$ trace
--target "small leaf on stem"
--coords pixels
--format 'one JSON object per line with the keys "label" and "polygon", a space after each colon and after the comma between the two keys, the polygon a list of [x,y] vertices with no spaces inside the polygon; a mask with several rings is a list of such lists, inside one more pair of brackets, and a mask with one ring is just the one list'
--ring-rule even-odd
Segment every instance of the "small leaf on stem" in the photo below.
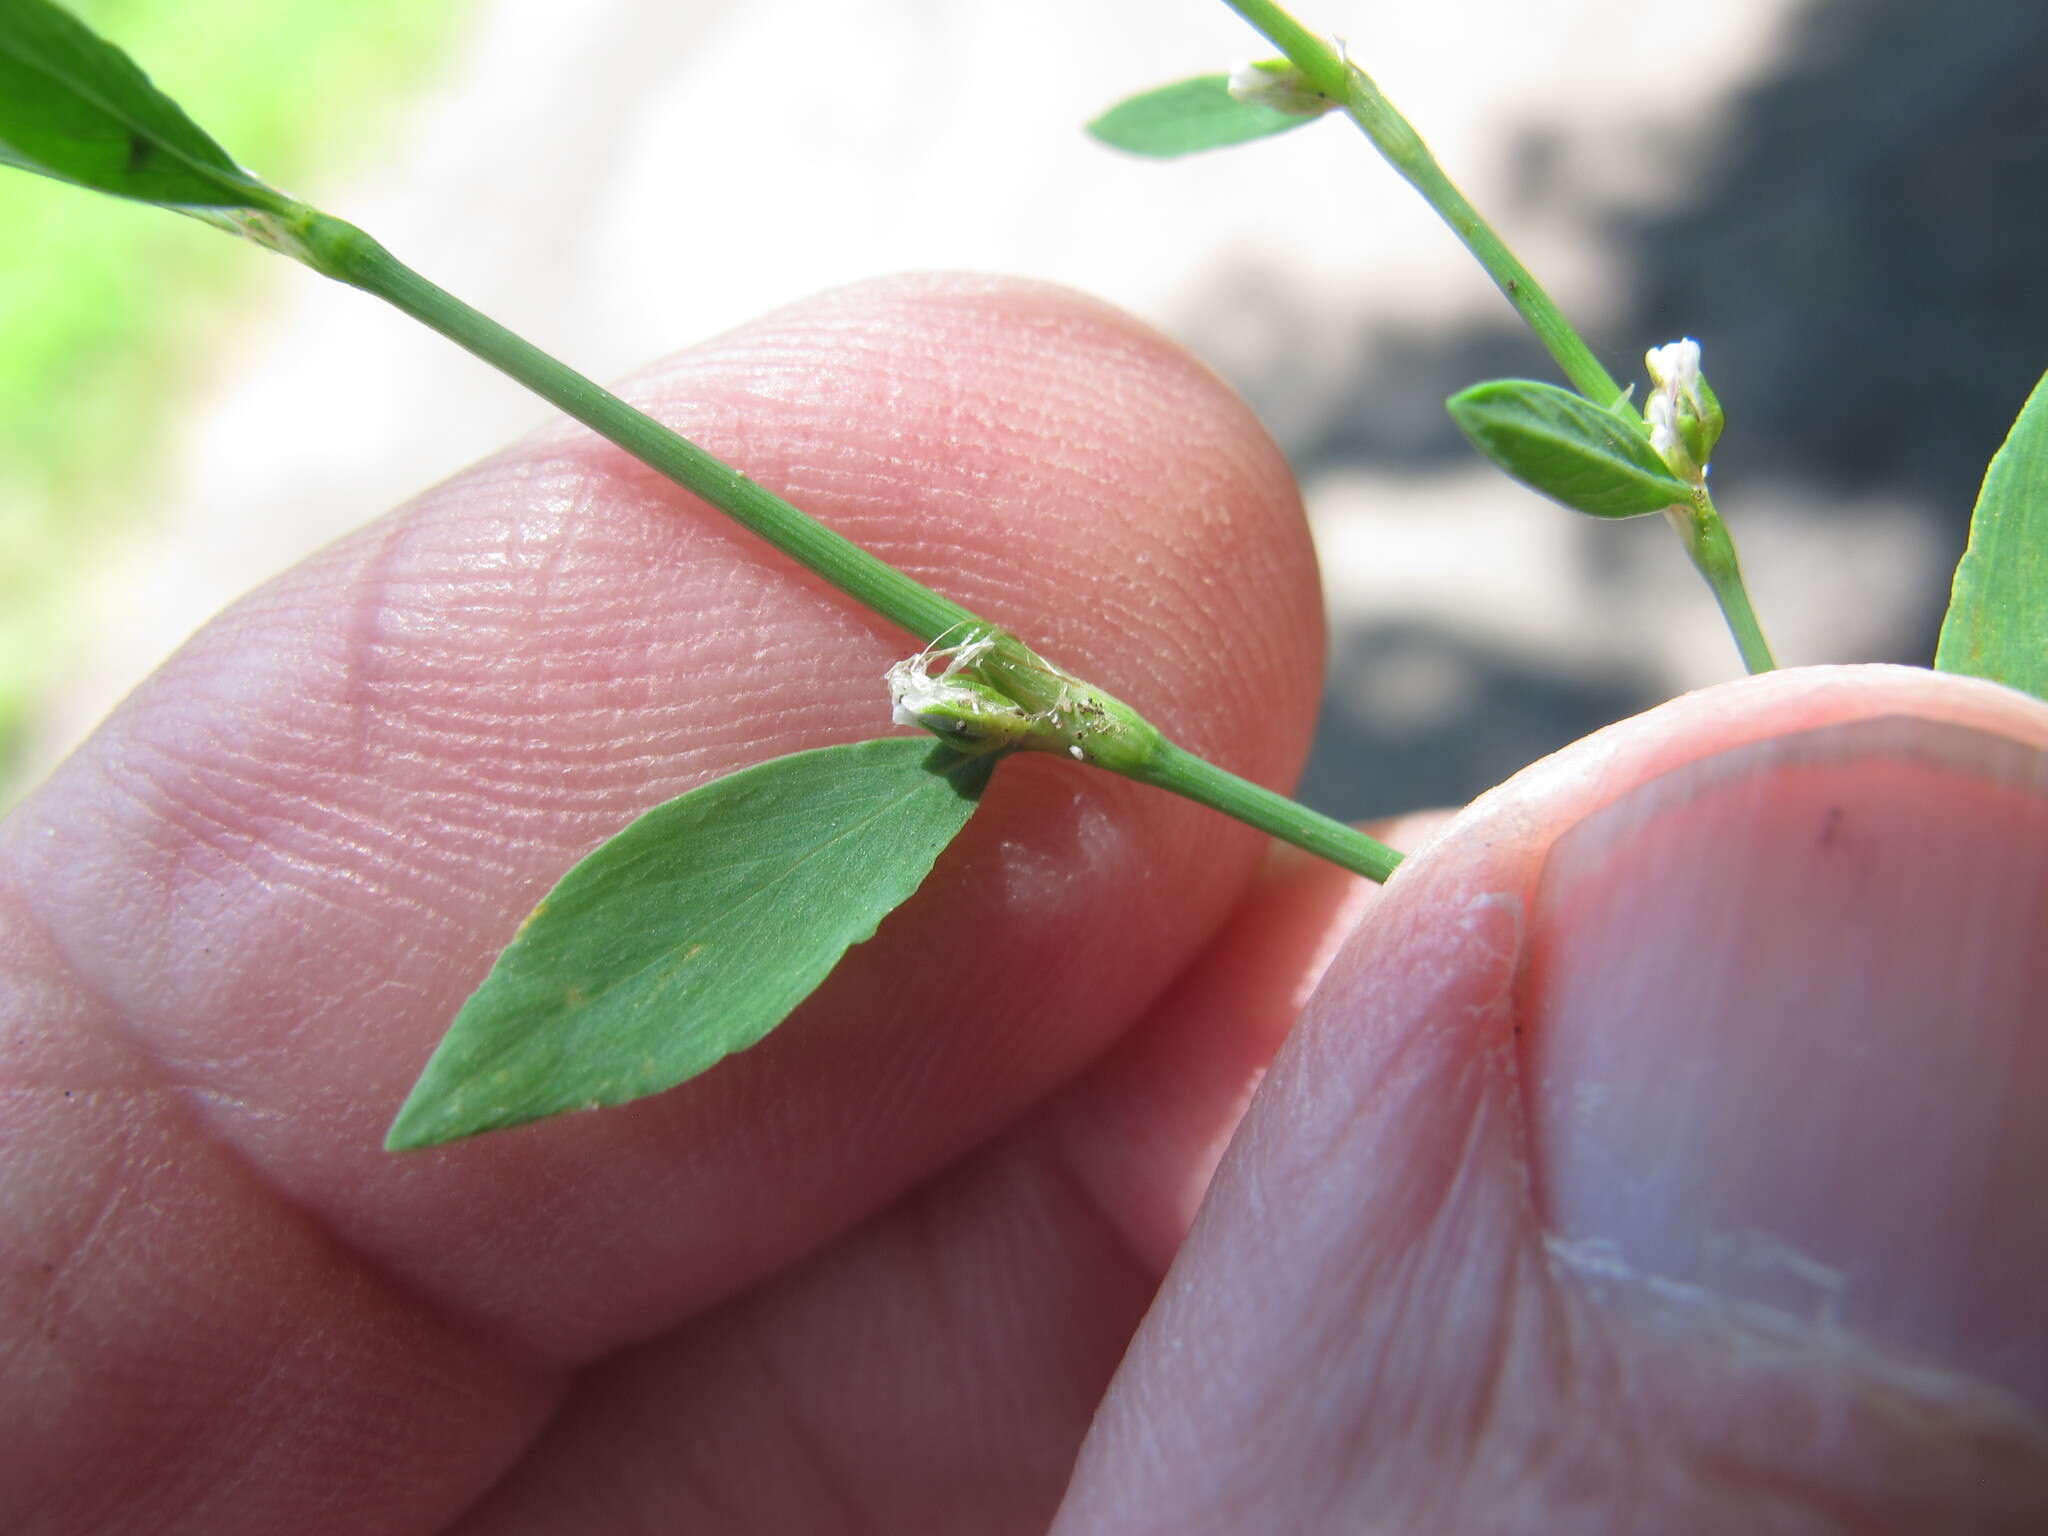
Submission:
{"label": "small leaf on stem", "polygon": [[173,207],[240,208],[276,212],[289,207],[288,200],[244,171],[122,52],[49,0],[0,0],[0,164],[10,164],[85,188]]}
{"label": "small leaf on stem", "polygon": [[1967,547],[1954,575],[1952,598],[1940,630],[1935,669],[1983,677],[2048,700],[2048,565],[2048,375],[2035,386],[2004,443],[1990,463],[1973,513]]}
{"label": "small leaf on stem", "polygon": [[530,915],[448,1030],[388,1133],[388,1149],[414,1149],[575,1109],[622,1103],[676,1086],[764,1037],[825,979],[848,948],[872,936],[881,919],[913,893],[973,812],[997,757],[966,759],[926,738],[894,737],[792,754],[716,780],[645,813],[572,869]]}
{"label": "small leaf on stem", "polygon": [[1447,409],[1474,445],[1508,474],[1569,508],[1606,519],[1632,517],[1691,502],[1694,488],[1670,472],[1638,425],[1567,390],[1535,380],[1497,380],[1474,386],[1447,400]]}
{"label": "small leaf on stem", "polygon": [[1087,125],[1087,131],[1103,143],[1134,154],[1163,159],[1228,146],[1277,134],[1316,120],[1320,113],[1281,109],[1256,101],[1242,100],[1230,92],[1230,77],[1218,74],[1184,80],[1127,98]]}

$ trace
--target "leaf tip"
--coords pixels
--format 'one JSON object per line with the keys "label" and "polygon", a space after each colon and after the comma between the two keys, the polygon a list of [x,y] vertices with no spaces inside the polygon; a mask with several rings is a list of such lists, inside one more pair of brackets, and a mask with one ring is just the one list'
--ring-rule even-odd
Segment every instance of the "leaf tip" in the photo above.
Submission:
{"label": "leaf tip", "polygon": [[467,1133],[462,1129],[449,1127],[444,1109],[416,1087],[397,1113],[387,1131],[383,1145],[386,1152],[402,1152],[420,1150],[458,1139]]}
{"label": "leaf tip", "polygon": [[417,1151],[464,1139],[519,1121],[506,1115],[502,1107],[481,1103],[471,1084],[451,1080],[443,1067],[442,1052],[437,1051],[391,1122],[383,1144],[387,1152]]}

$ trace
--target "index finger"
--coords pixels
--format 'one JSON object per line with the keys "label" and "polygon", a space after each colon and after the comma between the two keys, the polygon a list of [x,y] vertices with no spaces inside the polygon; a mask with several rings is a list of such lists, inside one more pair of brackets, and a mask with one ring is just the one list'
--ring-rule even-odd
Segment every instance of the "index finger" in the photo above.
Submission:
{"label": "index finger", "polygon": [[[398,1160],[378,1150],[384,1126],[448,1018],[532,903],[575,857],[648,805],[751,761],[882,729],[881,670],[913,646],[605,444],[564,429],[489,461],[270,583],[193,639],[10,821],[1,844],[17,968],[75,1019],[55,1041],[16,1019],[10,1052],[44,1086],[67,1052],[96,1052],[159,1086],[171,1137],[218,1143],[269,1198],[213,1211],[171,1181],[120,1262],[157,1267],[289,1208],[309,1215],[369,1269],[535,1363],[579,1361],[703,1306],[839,1231],[1002,1124],[1101,1050],[1188,958],[1246,878],[1258,839],[1169,797],[1042,760],[1006,763],[975,822],[924,889],[775,1038],[680,1091],[611,1113],[560,1120]],[[671,361],[632,391],[658,415],[851,535],[1138,705],[1190,746],[1257,780],[1285,782],[1306,746],[1322,647],[1314,567],[1285,465],[1243,408],[1191,358],[1130,320],[1064,291],[944,277],[871,284],[795,307]],[[51,1166],[104,1150],[107,1122],[82,1114],[36,1122],[37,1155]]]}

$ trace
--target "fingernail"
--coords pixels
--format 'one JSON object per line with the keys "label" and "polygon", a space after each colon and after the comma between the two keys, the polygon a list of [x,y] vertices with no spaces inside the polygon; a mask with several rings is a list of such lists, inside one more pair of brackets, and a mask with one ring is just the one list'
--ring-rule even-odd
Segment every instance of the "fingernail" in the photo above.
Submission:
{"label": "fingernail", "polygon": [[1783,1314],[1978,1375],[2048,1406],[2048,883],[2048,752],[1970,728],[1896,717],[1836,725],[1732,750],[1649,781],[1572,828],[1553,845],[1538,889],[1521,989],[1535,1199],[1558,1250],[1636,1281]]}

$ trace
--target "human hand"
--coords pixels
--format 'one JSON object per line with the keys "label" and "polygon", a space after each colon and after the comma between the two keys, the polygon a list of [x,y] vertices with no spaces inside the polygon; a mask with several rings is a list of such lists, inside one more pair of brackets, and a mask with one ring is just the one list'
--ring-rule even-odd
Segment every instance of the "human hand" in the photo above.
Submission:
{"label": "human hand", "polygon": [[[1102,1394],[1060,1530],[1544,1529],[2008,1528],[2044,1507],[2043,1129],[2043,709],[2004,691],[1889,669],[1785,675],[1699,695],[1580,745],[1473,808],[1380,893],[1290,856],[1264,866],[1244,829],[1110,777],[1020,758],[922,893],[775,1037],[673,1095],[399,1158],[378,1151],[383,1127],[455,1006],[554,875],[637,809],[764,756],[875,732],[882,670],[906,645],[612,450],[566,430],[485,465],[270,583],[178,654],[0,833],[4,1136],[0,1525],[46,1531],[1043,1530]],[[641,383],[657,412],[885,555],[1004,621],[1248,776],[1284,780],[1306,744],[1321,646],[1314,567],[1285,465],[1222,387],[1167,343],[1070,294],[968,280],[903,280],[826,296],[696,350]],[[1336,964],[1263,1086],[1193,1238],[1184,1227],[1251,1088],[1340,940]]]}

